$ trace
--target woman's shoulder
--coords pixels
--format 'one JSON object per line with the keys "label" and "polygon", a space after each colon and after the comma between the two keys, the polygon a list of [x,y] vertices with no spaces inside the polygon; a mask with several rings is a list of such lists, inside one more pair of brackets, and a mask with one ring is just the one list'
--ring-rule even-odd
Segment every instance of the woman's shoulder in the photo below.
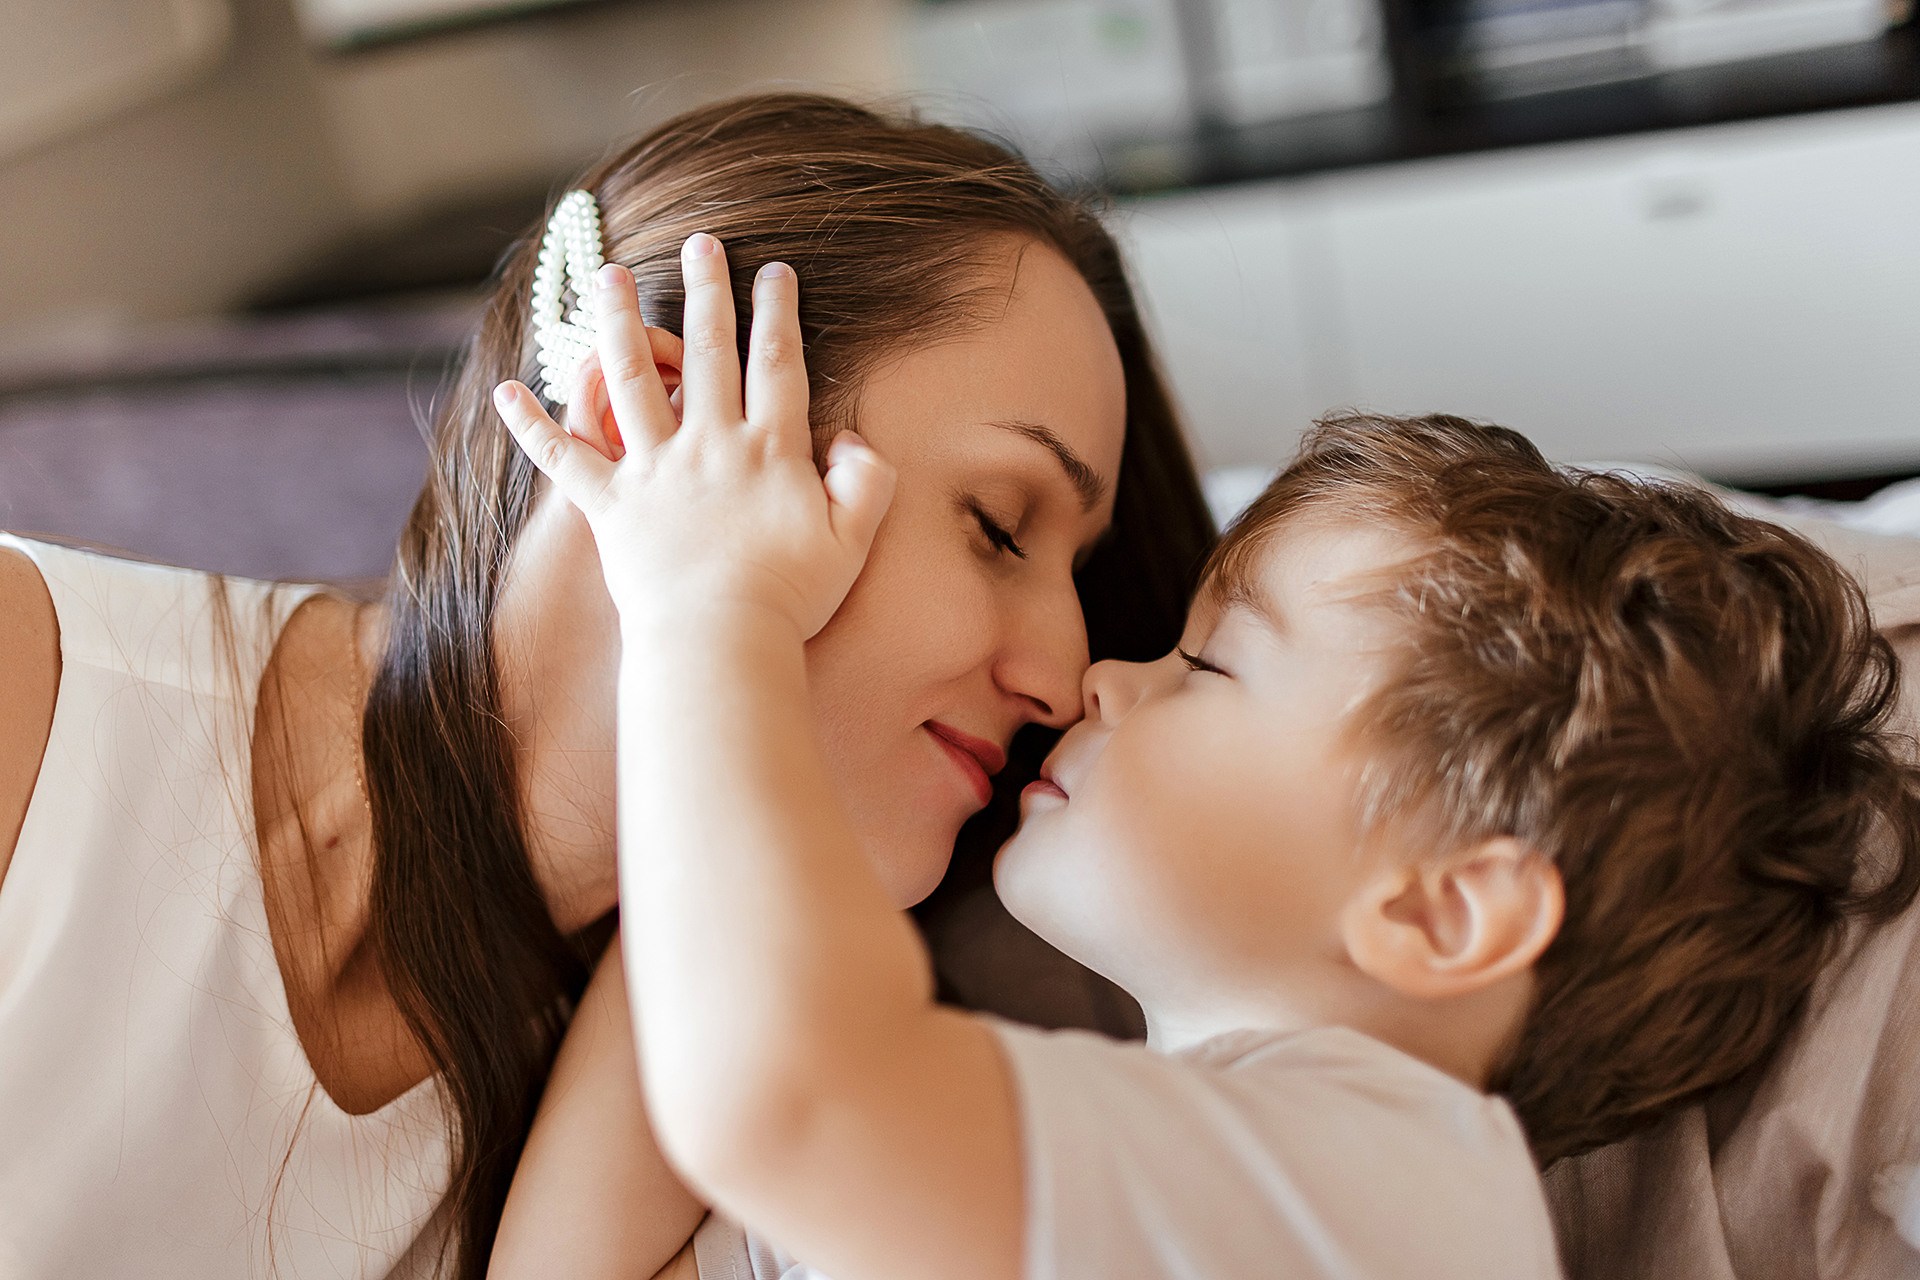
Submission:
{"label": "woman's shoulder", "polygon": [[[75,676],[87,672],[75,724],[105,732],[108,720],[87,715],[88,697],[123,710],[165,705],[176,724],[189,706],[203,708],[191,720],[208,728],[203,746],[220,754],[234,749],[249,725],[258,676],[286,619],[316,588],[257,582],[0,533],[0,650],[9,656],[0,673],[0,882],[13,858],[50,742],[61,730],[60,707],[65,699],[80,695]],[[131,686],[162,692],[163,703],[116,696]],[[185,744],[177,735],[166,737],[167,750],[178,752]]]}
{"label": "woman's shoulder", "polygon": [[52,725],[60,671],[59,630],[54,604],[47,583],[33,560],[18,550],[0,545],[0,651],[9,655],[0,682],[0,885],[4,881],[38,774]]}
{"label": "woman's shoulder", "polygon": [[141,559],[123,553],[24,539],[0,532],[0,548],[32,562],[57,619],[60,657],[70,667],[108,669],[140,682],[178,687],[196,696],[245,699],[251,682],[233,679],[263,665],[284,621],[318,586],[258,581]]}

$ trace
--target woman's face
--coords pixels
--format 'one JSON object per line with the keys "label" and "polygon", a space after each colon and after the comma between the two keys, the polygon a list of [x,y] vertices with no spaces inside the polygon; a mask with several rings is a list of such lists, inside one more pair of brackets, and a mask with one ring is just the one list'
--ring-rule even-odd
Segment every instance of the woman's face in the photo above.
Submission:
{"label": "woman's face", "polygon": [[[1109,525],[1124,433],[1125,387],[1119,355],[1096,299],[1073,267],[1054,250],[1010,240],[990,282],[1005,308],[965,334],[882,363],[854,401],[858,429],[898,469],[897,493],[862,574],[838,613],[808,647],[809,677],[830,771],[870,857],[902,907],[925,897],[943,875],[962,823],[985,804],[984,773],[955,739],[994,761],[1029,721],[1064,727],[1079,717],[1088,646],[1072,573]],[[549,487],[519,534],[496,621],[496,647],[506,666],[527,676],[502,682],[503,711],[519,746],[534,866],[563,929],[579,928],[605,911],[612,898],[613,725],[617,622],[585,521]]]}
{"label": "woman's face", "polygon": [[898,469],[898,491],[864,570],[838,614],[808,646],[809,673],[830,768],[870,856],[897,902],[909,905],[930,891],[944,873],[960,826],[986,802],[983,774],[952,741],[968,742],[996,768],[1017,729],[1032,721],[1062,727],[1078,719],[1089,646],[1072,574],[1109,525],[1126,424],[1124,373],[1110,330],[1090,289],[1066,259],[1047,247],[1011,243],[999,272],[1008,281],[1004,312],[963,336],[912,352],[874,372],[856,401],[857,428]]}

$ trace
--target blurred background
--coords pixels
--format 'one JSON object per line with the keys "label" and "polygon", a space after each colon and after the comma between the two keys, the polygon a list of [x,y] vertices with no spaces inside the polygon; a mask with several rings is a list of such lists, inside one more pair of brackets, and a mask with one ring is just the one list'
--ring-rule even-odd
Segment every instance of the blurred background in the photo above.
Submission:
{"label": "blurred background", "polygon": [[1332,406],[1463,413],[1520,427],[1558,459],[1674,465],[1751,487],[1855,499],[1920,470],[1920,251],[1920,49],[1903,0],[526,0],[4,0],[0,34],[0,527],[85,538],[169,561],[262,576],[371,580],[381,574],[423,465],[418,427],[496,258],[570,176],[618,141],[690,105],[756,87],[811,87],[919,106],[1015,140],[1062,180],[1106,187],[1197,446],[1223,507],[1287,456],[1301,427]]}

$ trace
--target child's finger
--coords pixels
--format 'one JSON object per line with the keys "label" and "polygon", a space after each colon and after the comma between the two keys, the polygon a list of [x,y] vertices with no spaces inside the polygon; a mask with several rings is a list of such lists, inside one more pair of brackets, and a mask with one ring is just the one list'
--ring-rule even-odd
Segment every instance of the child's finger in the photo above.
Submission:
{"label": "child's finger", "polygon": [[866,554],[892,500],[897,480],[897,471],[855,432],[843,430],[829,446],[823,482],[829,497],[829,521],[839,543]]}
{"label": "child's finger", "polygon": [[808,423],[809,392],[798,314],[798,279],[791,268],[782,263],[768,263],[756,275],[745,381],[745,407],[748,420],[798,452],[811,450]]}
{"label": "child's finger", "polygon": [[494,390],[494,404],[518,445],[540,471],[549,477],[568,499],[584,512],[593,512],[607,488],[616,466],[589,444],[568,434],[542,409],[530,390],[517,380],[500,383]]}
{"label": "child's finger", "polygon": [[[597,352],[589,352],[576,377],[564,425],[570,434],[587,441],[609,459],[618,462],[625,454],[625,439],[613,410]],[[669,411],[678,416],[679,405],[672,393],[679,387],[683,350],[681,339],[670,331],[648,325],[645,330],[656,372],[666,392]]]}
{"label": "child's finger", "polygon": [[613,414],[597,353],[589,353],[573,380],[562,425],[568,433],[592,446],[605,457],[617,462],[624,453],[624,442]]}
{"label": "child's finger", "polygon": [[631,271],[609,262],[595,276],[593,306],[596,334],[595,348],[612,412],[627,447],[658,444],[672,435],[677,425],[656,365],[652,344],[638,308],[637,295]]}
{"label": "child's finger", "polygon": [[647,331],[658,372],[668,393],[668,401],[678,420],[680,401],[677,393],[681,383],[684,360],[684,343],[678,335],[667,329],[649,325]]}
{"label": "child's finger", "polygon": [[703,427],[718,423],[738,423],[741,419],[741,371],[736,342],[736,324],[725,252],[718,240],[704,232],[690,237],[681,250],[686,303],[682,330],[685,346],[682,391],[684,405],[683,422]]}

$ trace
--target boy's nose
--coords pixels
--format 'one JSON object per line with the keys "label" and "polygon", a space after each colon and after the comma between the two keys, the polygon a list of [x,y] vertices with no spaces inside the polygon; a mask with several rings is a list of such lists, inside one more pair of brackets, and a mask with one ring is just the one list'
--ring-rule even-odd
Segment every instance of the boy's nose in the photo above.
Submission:
{"label": "boy's nose", "polygon": [[1153,687],[1156,670],[1161,663],[1137,663],[1106,659],[1089,667],[1083,681],[1084,714],[1090,721],[1114,723],[1125,717]]}

